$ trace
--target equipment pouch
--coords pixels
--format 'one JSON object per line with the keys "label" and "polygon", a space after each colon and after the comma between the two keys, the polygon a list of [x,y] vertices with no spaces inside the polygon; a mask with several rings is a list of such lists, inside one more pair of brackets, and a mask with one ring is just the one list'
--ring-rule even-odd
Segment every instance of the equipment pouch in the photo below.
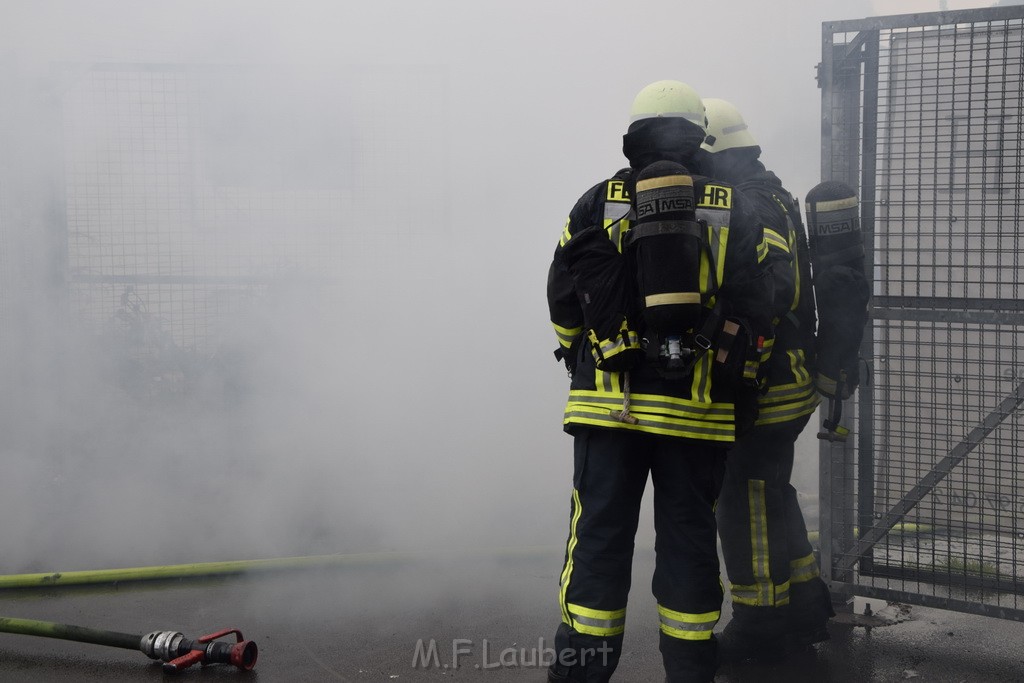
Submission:
{"label": "equipment pouch", "polygon": [[572,236],[556,253],[572,277],[575,289],[583,314],[585,326],[597,367],[605,371],[616,372],[628,370],[642,358],[640,338],[631,322],[631,303],[633,299],[631,280],[626,260],[609,238],[605,230],[597,226],[591,226]]}

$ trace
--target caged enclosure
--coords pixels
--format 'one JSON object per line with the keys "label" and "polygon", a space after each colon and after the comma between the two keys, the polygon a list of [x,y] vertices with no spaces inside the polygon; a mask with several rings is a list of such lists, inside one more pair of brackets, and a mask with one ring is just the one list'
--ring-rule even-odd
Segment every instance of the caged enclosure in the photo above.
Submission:
{"label": "caged enclosure", "polygon": [[1024,615],[1024,474],[1020,461],[1024,318],[1021,227],[1021,145],[1024,138],[1024,7],[1011,7],[824,23],[823,61],[819,69],[823,117],[822,174],[859,188],[872,289],[871,320],[862,348],[862,385],[850,405],[855,433],[847,443],[822,445],[822,567],[835,592],[869,596],[1022,620]]}

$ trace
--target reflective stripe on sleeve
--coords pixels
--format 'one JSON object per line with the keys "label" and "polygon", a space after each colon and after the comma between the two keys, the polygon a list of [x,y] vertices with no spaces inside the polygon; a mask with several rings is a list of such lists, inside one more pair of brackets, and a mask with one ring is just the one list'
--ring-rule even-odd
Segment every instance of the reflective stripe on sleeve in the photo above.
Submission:
{"label": "reflective stripe on sleeve", "polygon": [[809,380],[795,383],[775,385],[769,385],[768,391],[759,399],[759,403],[766,404],[772,404],[802,400],[807,396],[816,393],[813,385]]}
{"label": "reflective stripe on sleeve", "polygon": [[777,424],[797,419],[814,412],[821,401],[819,396],[812,391],[798,400],[768,405],[764,405],[759,402],[759,413],[755,425]]}
{"label": "reflective stripe on sleeve", "polygon": [[565,328],[556,323],[552,322],[552,323],[561,346],[566,349],[570,348],[575,338],[582,333],[583,329],[582,327]]}
{"label": "reflective stripe on sleeve", "polygon": [[802,558],[790,561],[790,577],[791,583],[803,583],[819,577],[820,573],[817,561],[812,553]]}
{"label": "reflective stripe on sleeve", "polygon": [[564,226],[562,234],[560,238],[559,246],[564,247],[568,242],[571,238],[570,226],[571,222],[571,218],[567,218]]}
{"label": "reflective stripe on sleeve", "polygon": [[762,263],[766,259],[768,255],[768,246],[767,242],[763,236],[762,239],[759,243],[756,248],[757,260],[758,263]]}
{"label": "reflective stripe on sleeve", "polygon": [[787,254],[791,253],[790,246],[783,236],[773,230],[764,227],[764,238],[768,247],[773,247]]}

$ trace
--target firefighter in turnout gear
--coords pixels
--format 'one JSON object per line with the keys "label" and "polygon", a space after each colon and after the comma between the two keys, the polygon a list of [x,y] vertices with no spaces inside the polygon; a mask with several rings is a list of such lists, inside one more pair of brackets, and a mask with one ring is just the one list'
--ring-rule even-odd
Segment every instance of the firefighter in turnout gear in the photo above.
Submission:
{"label": "firefighter in turnout gear", "polygon": [[[827,587],[821,578],[791,479],[795,442],[819,404],[814,374],[816,365],[815,304],[811,274],[812,260],[796,200],[759,160],[761,150],[738,111],[725,100],[704,99],[709,127],[701,158],[703,171],[732,183],[754,202],[770,251],[784,258],[771,258],[774,286],[775,347],[767,368],[768,390],[758,398],[758,416],[753,428],[740,437],[728,455],[725,479],[716,513],[733,605],[733,617],[719,637],[722,662],[751,659],[769,662],[828,638],[827,620],[834,615]],[[854,340],[854,360],[864,322],[866,299],[852,290],[845,298],[829,297],[829,320],[848,317],[855,322],[845,332]],[[819,335],[830,336],[831,329],[821,329]]]}
{"label": "firefighter in turnout gear", "polygon": [[572,378],[563,428],[574,437],[574,467],[569,536],[558,592],[562,618],[555,637],[556,658],[548,673],[549,681],[608,681],[618,664],[623,636],[635,533],[647,477],[653,481],[657,557],[653,583],[660,623],[660,648],[669,682],[711,682],[717,667],[717,645],[712,631],[720,616],[722,594],[716,545],[715,506],[724,470],[725,453],[736,437],[736,405],[750,405],[771,349],[771,276],[766,266],[767,248],[750,203],[731,186],[693,173],[695,156],[705,135],[703,104],[691,87],[676,81],[659,81],[644,88],[636,97],[622,149],[631,165],[588,190],[573,207],[555,252],[548,279],[548,304],[560,346],[555,355],[565,361]]}

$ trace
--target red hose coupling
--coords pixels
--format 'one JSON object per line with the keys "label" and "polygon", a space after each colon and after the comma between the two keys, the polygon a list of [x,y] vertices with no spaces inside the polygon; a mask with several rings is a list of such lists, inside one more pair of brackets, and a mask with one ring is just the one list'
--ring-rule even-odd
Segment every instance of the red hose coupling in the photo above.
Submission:
{"label": "red hose coupling", "polygon": [[[258,655],[258,648],[254,641],[245,640],[239,629],[225,629],[201,637],[195,642],[183,640],[178,651],[184,653],[164,664],[163,668],[166,673],[179,672],[197,663],[203,665],[217,663],[228,663],[242,670],[248,671],[254,668]],[[218,638],[235,635],[235,643],[218,642]]]}

